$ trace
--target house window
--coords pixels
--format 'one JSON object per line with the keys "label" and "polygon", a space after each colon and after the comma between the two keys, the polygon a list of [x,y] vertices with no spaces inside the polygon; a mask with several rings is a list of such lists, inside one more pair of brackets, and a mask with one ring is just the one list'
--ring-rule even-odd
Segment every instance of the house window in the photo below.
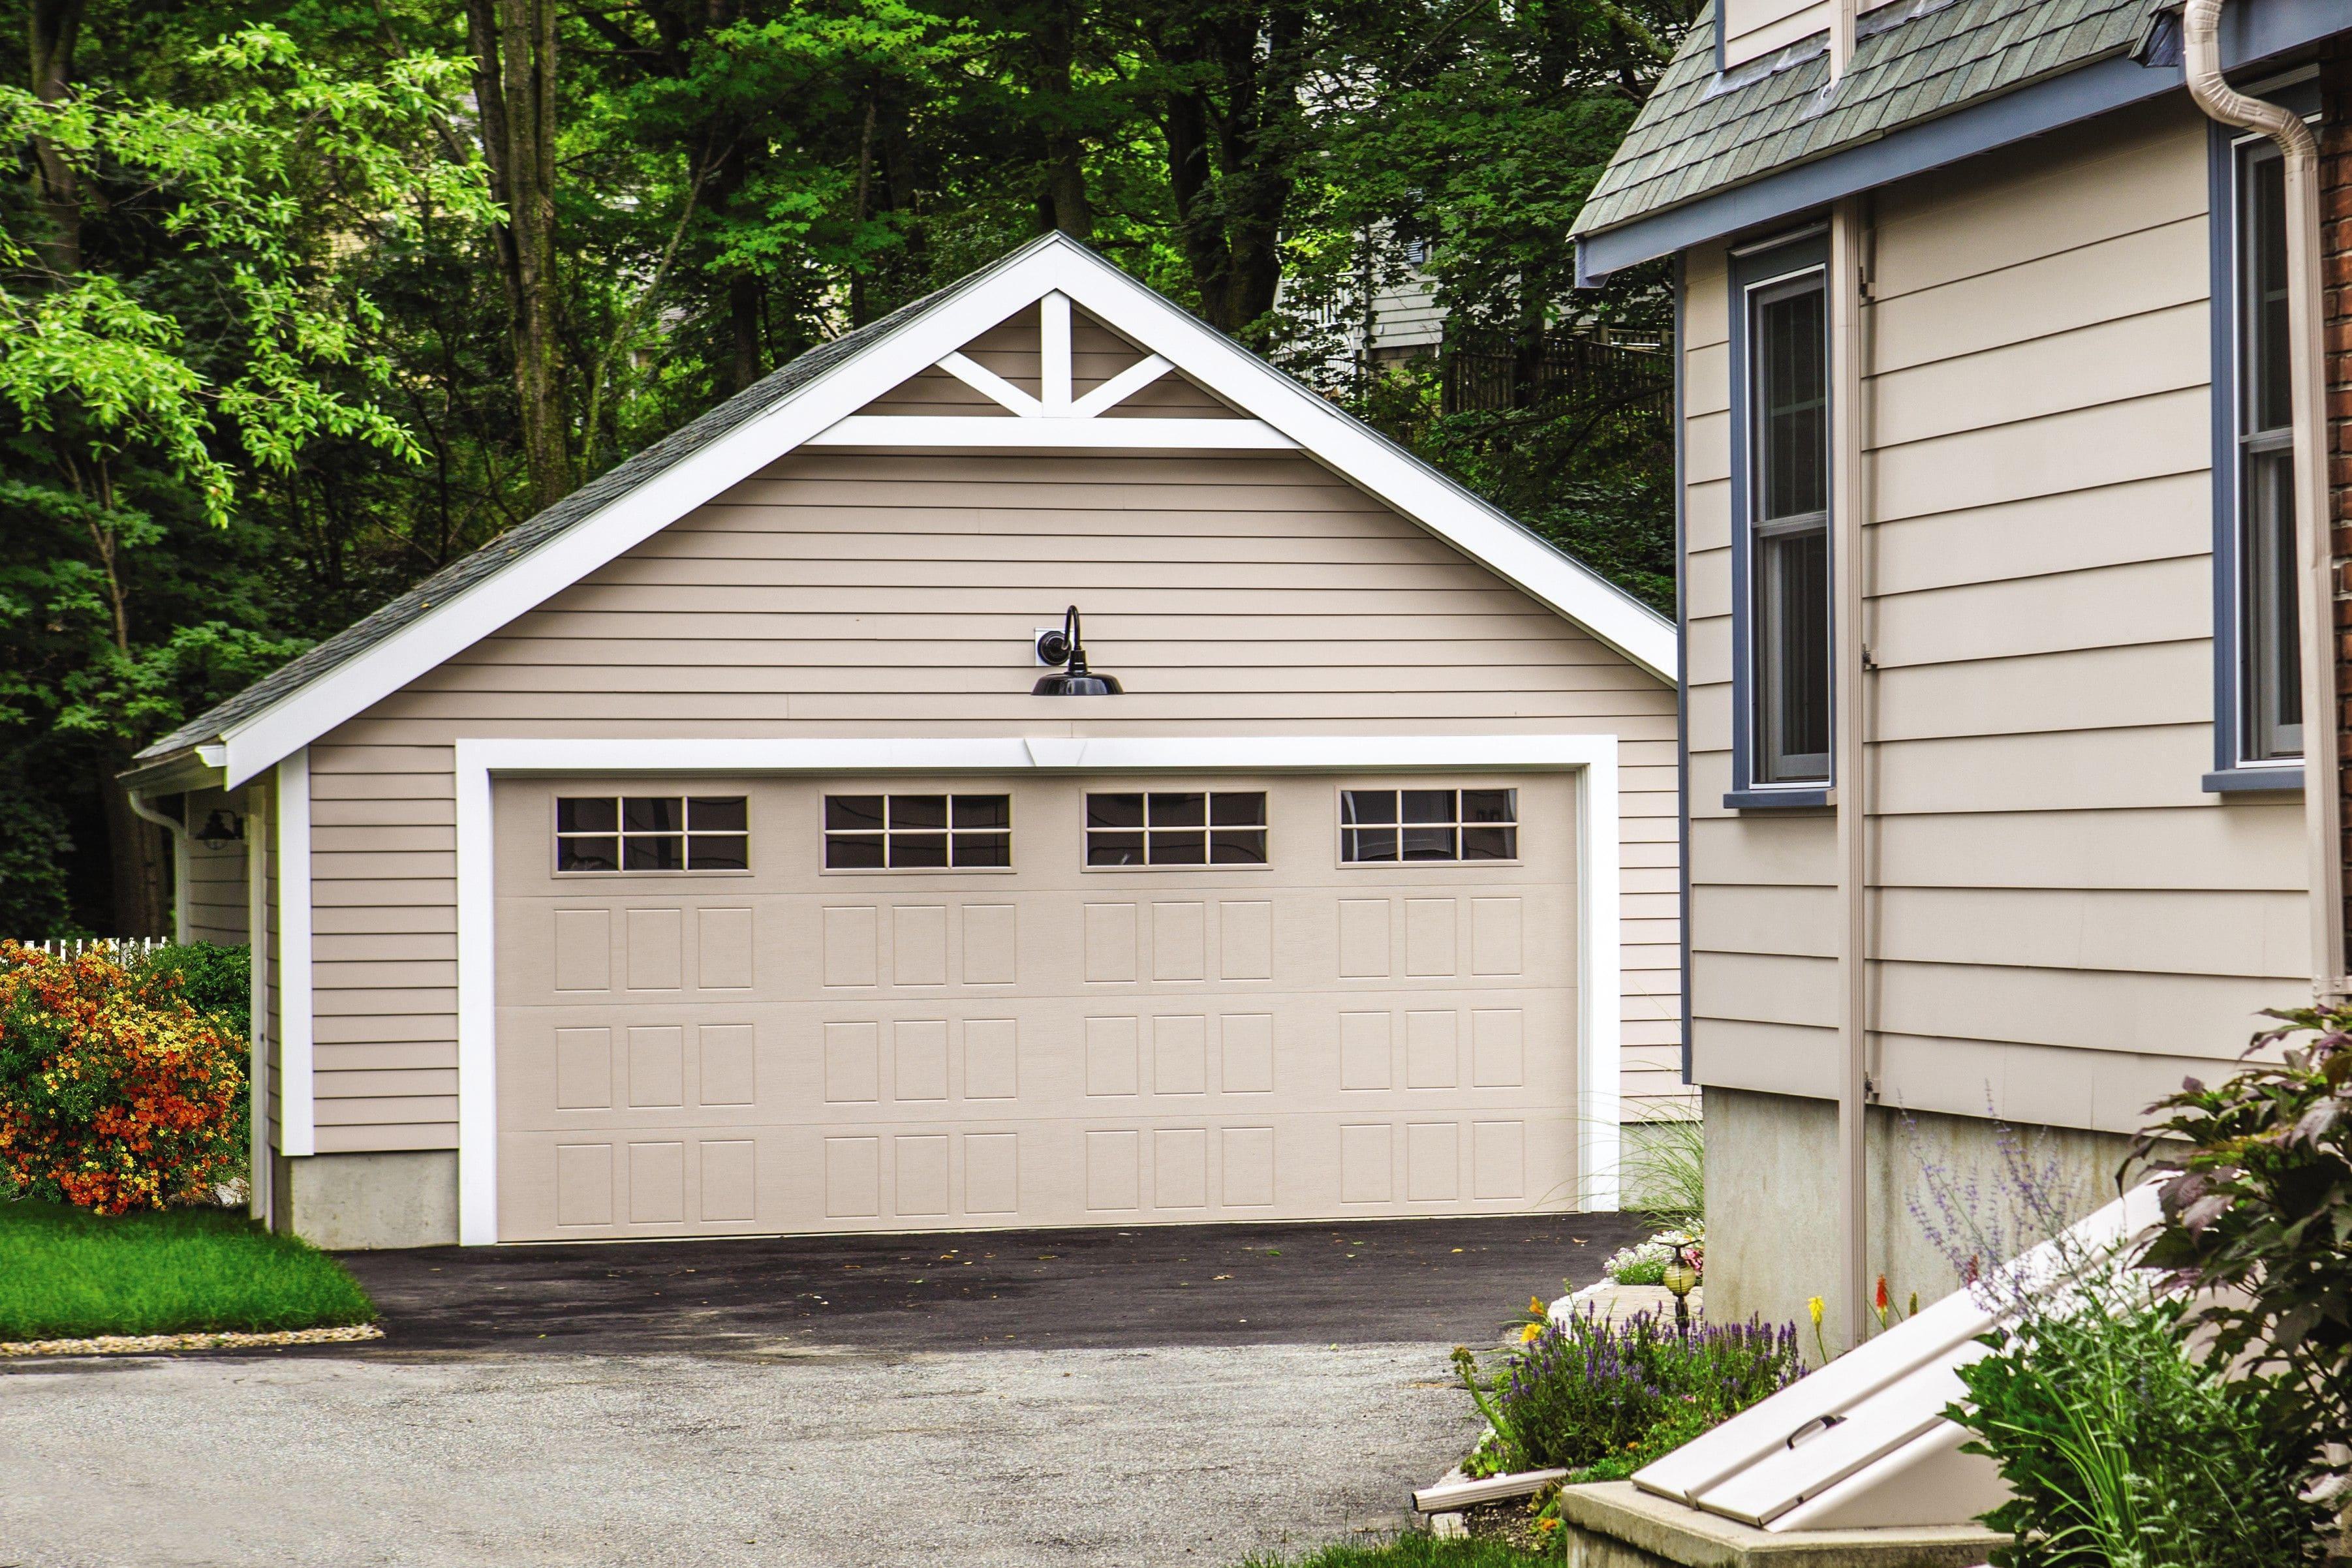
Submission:
{"label": "house window", "polygon": [[2236,430],[2235,613],[2236,762],[2252,765],[2298,758],[2303,749],[2289,341],[2284,166],[2275,145],[2266,140],[2246,144],[2238,152],[2235,237]]}
{"label": "house window", "polygon": [[1826,784],[1830,775],[1832,695],[1830,599],[1828,346],[1823,274],[1817,270],[1750,287],[1747,298],[1747,525],[1749,781],[1756,785]]}
{"label": "house window", "polygon": [[893,794],[827,795],[824,800],[824,864],[827,869],[1003,869],[1011,867],[1010,797],[1003,794]]}
{"label": "house window", "polygon": [[1263,791],[1151,791],[1090,793],[1087,796],[1086,857],[1089,867],[1132,866],[1264,865],[1267,863],[1266,796]]}
{"label": "house window", "polygon": [[599,796],[558,798],[556,803],[557,870],[561,873],[664,873],[748,870],[748,821],[745,797]]}
{"label": "house window", "polygon": [[1346,863],[1514,861],[1518,857],[1516,789],[1381,789],[1340,791],[1340,858]]}

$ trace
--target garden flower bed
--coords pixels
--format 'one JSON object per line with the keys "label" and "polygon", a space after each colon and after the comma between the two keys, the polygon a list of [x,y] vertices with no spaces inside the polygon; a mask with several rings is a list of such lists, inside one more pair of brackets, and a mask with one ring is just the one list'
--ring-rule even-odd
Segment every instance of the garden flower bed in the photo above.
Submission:
{"label": "garden flower bed", "polygon": [[1677,1327],[1669,1315],[1643,1311],[1613,1320],[1586,1306],[1555,1316],[1535,1301],[1517,1345],[1483,1359],[1465,1347],[1454,1351],[1454,1366],[1488,1427],[1459,1472],[1470,1479],[1552,1471],[1527,1502],[1486,1504],[1465,1515],[1473,1530],[1518,1542],[1542,1542],[1557,1526],[1556,1500],[1560,1486],[1623,1478],[1722,1421],[1796,1381],[1805,1372],[1796,1325],[1734,1324]]}

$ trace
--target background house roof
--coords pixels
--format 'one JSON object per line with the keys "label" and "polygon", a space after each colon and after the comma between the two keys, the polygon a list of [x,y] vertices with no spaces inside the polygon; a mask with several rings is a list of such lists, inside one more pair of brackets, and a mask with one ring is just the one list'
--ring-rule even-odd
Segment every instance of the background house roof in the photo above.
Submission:
{"label": "background house roof", "polygon": [[1696,23],[1580,214],[1570,234],[1591,235],[1870,141],[2044,78],[2138,48],[2160,7],[2160,0],[1901,0],[1862,17],[1853,58],[1842,79],[1830,83],[1825,36],[1816,35],[1722,73],[1716,72],[1716,6]]}

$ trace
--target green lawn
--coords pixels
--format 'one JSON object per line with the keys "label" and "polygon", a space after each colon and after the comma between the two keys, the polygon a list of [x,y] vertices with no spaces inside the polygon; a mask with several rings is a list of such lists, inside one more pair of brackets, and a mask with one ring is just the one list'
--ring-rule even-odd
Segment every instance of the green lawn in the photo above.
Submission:
{"label": "green lawn", "polygon": [[1332,1546],[1301,1558],[1252,1558],[1241,1568],[1549,1568],[1562,1561],[1558,1554],[1534,1557],[1496,1542],[1456,1538],[1439,1539],[1412,1531],[1383,1544],[1365,1546]]}
{"label": "green lawn", "polygon": [[105,1218],[78,1208],[26,1200],[0,1203],[0,1341],[213,1331],[274,1331],[368,1322],[375,1308],[359,1285],[331,1258],[294,1238],[268,1234],[235,1211],[181,1209]]}

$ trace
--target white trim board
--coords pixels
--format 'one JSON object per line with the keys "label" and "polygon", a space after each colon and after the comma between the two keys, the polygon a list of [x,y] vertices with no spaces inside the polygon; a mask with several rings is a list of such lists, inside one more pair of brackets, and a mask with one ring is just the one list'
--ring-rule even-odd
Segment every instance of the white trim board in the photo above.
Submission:
{"label": "white trim board", "polygon": [[1618,740],[1611,735],[1303,736],[756,740],[459,739],[455,746],[458,953],[459,1239],[480,1246],[498,1241],[496,986],[493,778],[632,774],[990,773],[1457,771],[1463,769],[1578,772],[1577,929],[1579,1155],[1581,1209],[1614,1210],[1619,1202],[1622,1000]]}
{"label": "white trim board", "polygon": [[[1677,678],[1676,634],[1671,623],[1310,391],[1071,240],[1048,235],[783,397],[516,559],[427,609],[415,621],[230,728],[225,736],[226,785],[233,788],[360,713],[772,462],[856,417],[861,441],[869,419],[913,426],[921,416],[863,416],[854,413],[1024,308],[1054,296],[1082,308],[1244,414],[1239,420],[1097,420],[1090,400],[1040,399],[1037,417],[976,417],[961,439],[1013,442],[992,427],[1023,427],[1022,444],[1149,440],[1151,425],[1177,425],[1196,449],[1257,438],[1259,425],[1423,527],[1666,682]],[[890,431],[893,444],[909,444],[912,432]],[[1119,435],[1069,433],[1119,429]]]}
{"label": "white trim board", "polygon": [[314,995],[312,986],[311,804],[307,747],[277,764],[276,852],[278,859],[279,1138],[282,1154],[305,1156],[315,1152],[315,1105],[313,1092]]}
{"label": "white trim board", "polygon": [[811,437],[804,444],[814,447],[1033,450],[1140,451],[1297,450],[1298,444],[1263,421],[1252,419],[1171,418],[1082,419],[852,414]]}

